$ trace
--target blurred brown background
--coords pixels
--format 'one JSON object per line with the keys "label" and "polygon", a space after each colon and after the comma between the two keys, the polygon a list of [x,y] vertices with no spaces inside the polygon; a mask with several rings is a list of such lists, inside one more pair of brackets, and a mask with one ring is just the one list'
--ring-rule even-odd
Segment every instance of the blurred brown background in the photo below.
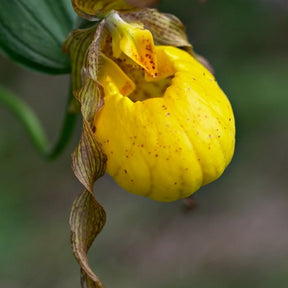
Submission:
{"label": "blurred brown background", "polygon": [[[160,5],[161,11],[170,12],[180,17],[187,27],[189,38],[197,52],[209,59],[215,70],[217,80],[230,99],[235,112],[237,124],[237,145],[234,159],[222,177],[214,183],[202,188],[196,195],[199,205],[195,211],[186,212],[181,201],[171,203],[160,203],[127,193],[119,188],[110,178],[105,176],[96,183],[95,191],[100,202],[106,209],[108,221],[102,233],[96,240],[90,254],[91,265],[107,287],[191,288],[288,287],[288,131],[287,127],[288,113],[288,0],[220,0],[216,1],[164,0]],[[80,131],[79,126],[73,140],[63,155],[55,161],[44,161],[34,150],[23,128],[11,113],[0,104],[0,288],[63,288],[80,287],[78,266],[70,251],[68,218],[72,202],[81,188],[70,169],[70,154],[79,139]],[[0,84],[9,88],[20,96],[35,109],[53,142],[57,138],[65,106],[69,80],[66,76],[48,76],[29,71],[1,57],[0,62]]]}

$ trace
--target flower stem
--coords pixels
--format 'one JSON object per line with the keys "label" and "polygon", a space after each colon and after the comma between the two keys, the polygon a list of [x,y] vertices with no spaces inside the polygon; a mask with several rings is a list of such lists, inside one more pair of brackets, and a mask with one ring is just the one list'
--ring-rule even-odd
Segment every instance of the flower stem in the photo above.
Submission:
{"label": "flower stem", "polygon": [[72,135],[75,125],[78,114],[69,112],[68,109],[70,101],[73,93],[69,92],[69,96],[68,103],[66,108],[66,112],[59,138],[55,145],[51,147],[44,130],[38,118],[34,112],[24,101],[19,98],[13,93],[2,87],[0,87],[0,100],[5,106],[9,108],[12,113],[18,118],[25,128],[29,135],[34,145],[40,154],[44,157],[49,159],[56,158],[64,149],[68,143]]}

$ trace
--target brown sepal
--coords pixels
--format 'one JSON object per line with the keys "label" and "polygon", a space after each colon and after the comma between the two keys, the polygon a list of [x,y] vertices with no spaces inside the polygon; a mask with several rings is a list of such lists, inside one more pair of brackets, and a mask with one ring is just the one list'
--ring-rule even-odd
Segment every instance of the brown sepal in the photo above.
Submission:
{"label": "brown sepal", "polygon": [[189,42],[185,31],[185,27],[181,21],[174,15],[165,13],[161,13],[155,9],[150,9],[141,9],[135,12],[123,13],[120,15],[127,21],[133,22],[137,21],[143,23],[145,28],[151,31],[156,45],[166,45],[178,47],[186,47],[193,48]]}
{"label": "brown sepal", "polygon": [[75,11],[79,16],[85,19],[92,21],[98,20],[98,19],[104,17],[102,16],[106,14],[113,10],[123,11],[124,10],[130,10],[135,8],[135,7],[129,4],[128,1],[122,0],[96,0],[98,1],[92,0],[72,0],[72,4]]}
{"label": "brown sepal", "polygon": [[139,8],[143,8],[150,7],[160,2],[160,0],[124,0],[128,3],[134,6]]}

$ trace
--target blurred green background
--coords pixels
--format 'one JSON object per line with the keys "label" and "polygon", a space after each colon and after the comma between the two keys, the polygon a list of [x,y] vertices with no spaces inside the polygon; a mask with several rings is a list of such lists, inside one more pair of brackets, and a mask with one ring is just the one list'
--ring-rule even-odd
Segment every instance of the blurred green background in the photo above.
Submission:
{"label": "blurred green background", "polygon": [[[202,188],[196,195],[199,204],[195,211],[186,212],[181,201],[167,204],[132,195],[122,190],[107,176],[96,182],[95,191],[100,202],[106,209],[108,220],[103,232],[96,240],[89,254],[91,265],[107,287],[199,288],[252,287],[288,287],[288,133],[287,128],[288,112],[288,0],[210,0],[206,1],[178,0],[163,0],[160,6],[161,10],[175,14],[185,23],[190,40],[198,53],[208,58],[215,70],[218,82],[229,97],[234,108],[237,124],[237,144],[234,159],[222,177],[214,183]],[[80,123],[72,141],[65,153],[55,161],[44,161],[34,150],[23,128],[8,110],[0,104],[0,288],[64,288],[79,287],[79,268],[70,251],[68,217],[73,200],[82,188],[76,180],[70,167],[70,155],[80,136]],[[29,71],[2,57],[0,61],[0,84],[6,86],[19,95],[34,108],[46,128],[51,141],[55,141],[61,126],[69,80],[67,76],[48,76]]]}

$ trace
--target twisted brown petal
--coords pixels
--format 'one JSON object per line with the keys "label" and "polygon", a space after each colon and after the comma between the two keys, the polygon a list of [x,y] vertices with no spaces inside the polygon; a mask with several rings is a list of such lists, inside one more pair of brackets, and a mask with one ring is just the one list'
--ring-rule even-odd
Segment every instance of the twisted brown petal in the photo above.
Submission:
{"label": "twisted brown petal", "polygon": [[96,141],[93,133],[88,122],[83,118],[83,126],[82,135],[79,143],[77,147],[74,151],[72,155],[72,168],[75,174],[78,179],[89,192],[93,193],[93,185],[95,181],[99,178],[104,175],[106,168],[106,156],[103,152],[100,144]]}
{"label": "twisted brown petal", "polygon": [[88,262],[87,253],[96,236],[100,233],[104,225],[106,220],[106,216],[105,212],[103,208],[89,191],[85,190],[74,200],[72,207],[70,218],[71,238],[71,242],[73,253],[81,268],[81,283],[83,288],[104,288],[101,282],[91,269]]}
{"label": "twisted brown petal", "polygon": [[107,156],[102,151],[101,144],[96,141],[94,134],[95,131],[94,120],[98,111],[103,105],[103,90],[97,81],[98,56],[100,39],[104,22],[100,22],[94,27],[87,29],[73,31],[69,36],[63,46],[63,50],[70,55],[72,66],[72,73],[74,94],[81,106],[81,111],[83,118],[83,125],[81,138],[79,144],[72,154],[72,167],[76,176],[86,189],[76,199],[73,204],[70,216],[71,236],[71,243],[74,254],[81,268],[81,284],[83,288],[104,288],[98,277],[93,272],[90,267],[87,258],[87,254],[88,250],[96,236],[102,229],[105,223],[105,212],[93,195],[93,185],[95,181],[105,173]]}
{"label": "twisted brown petal", "polygon": [[72,78],[72,84],[73,92],[81,88],[82,84],[81,72],[83,65],[84,58],[87,50],[93,40],[94,36],[97,26],[86,29],[81,29],[73,30],[68,36],[66,40],[63,45],[63,52],[68,54],[70,58],[72,65],[72,70],[71,74]]}
{"label": "twisted brown petal", "polygon": [[[99,47],[98,43],[100,38],[98,37],[102,30],[103,25],[100,23],[92,41],[88,49],[84,51],[85,55],[82,62],[84,66],[81,72],[81,76],[83,84],[82,88],[77,91],[75,95],[81,104],[81,110],[83,118],[83,124],[82,135],[78,146],[72,154],[72,167],[75,174],[78,179],[84,186],[87,190],[93,193],[93,185],[95,181],[105,173],[107,156],[102,152],[101,144],[97,142],[94,135],[96,127],[94,125],[94,119],[98,111],[103,105],[103,88],[98,84],[97,79],[98,53]],[[79,42],[79,45],[86,44],[86,42]]]}

